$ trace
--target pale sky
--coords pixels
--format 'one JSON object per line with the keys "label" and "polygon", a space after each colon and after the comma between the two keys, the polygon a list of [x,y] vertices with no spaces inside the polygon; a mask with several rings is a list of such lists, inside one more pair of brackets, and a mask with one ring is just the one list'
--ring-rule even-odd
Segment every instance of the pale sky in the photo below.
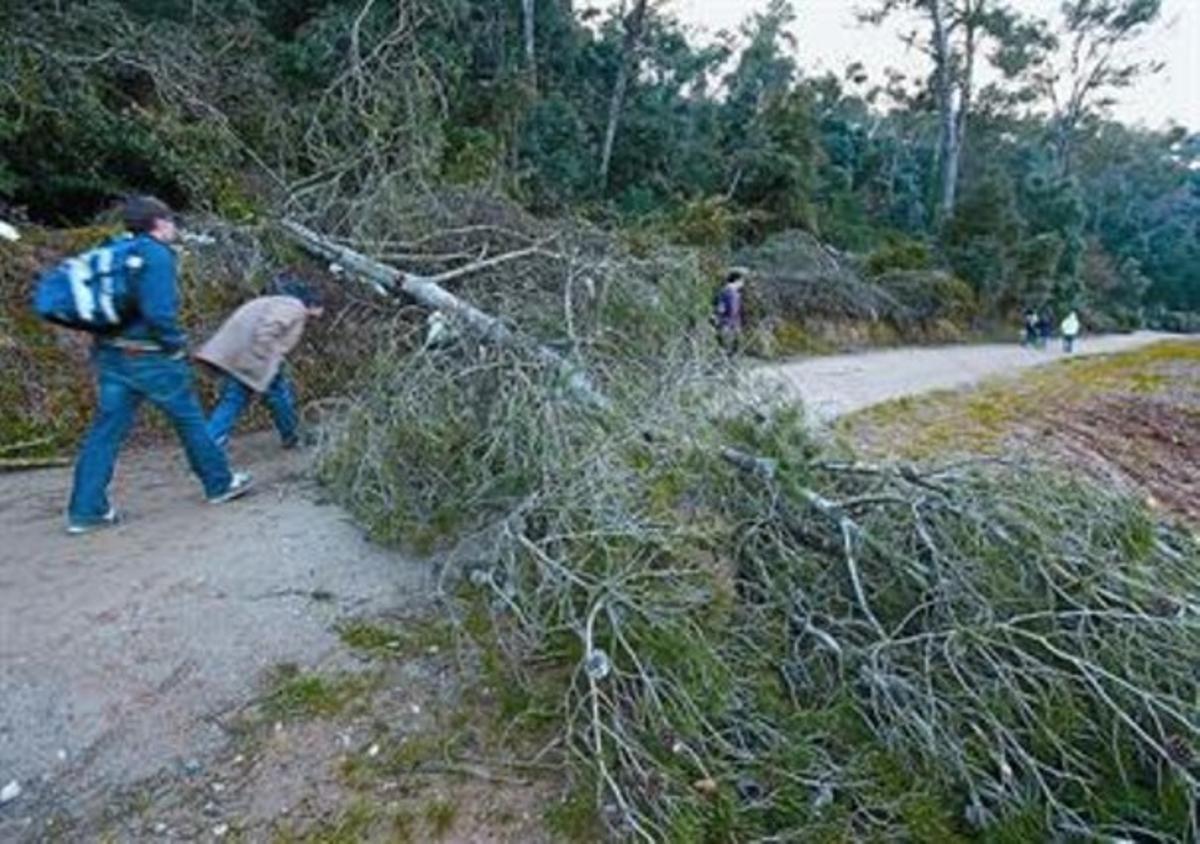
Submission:
{"label": "pale sky", "polygon": [[[1171,119],[1195,131],[1200,130],[1200,0],[1164,0],[1164,13],[1154,32],[1144,38],[1145,55],[1167,63],[1162,73],[1118,94],[1119,102],[1113,114],[1121,120],[1161,128]],[[889,65],[913,76],[923,72],[924,57],[907,49],[899,40],[899,24],[876,27],[859,25],[854,10],[863,6],[865,0],[793,0],[798,16],[794,31],[798,41],[797,60],[809,74],[829,70],[839,73],[851,61],[862,61],[874,82],[883,82],[882,70]],[[751,11],[764,8],[767,0],[659,0],[660,4],[698,31],[702,38],[721,29],[735,30]],[[1059,0],[1010,0],[1021,11],[1052,19],[1059,6]],[[615,6],[619,0],[592,0],[599,6]]]}

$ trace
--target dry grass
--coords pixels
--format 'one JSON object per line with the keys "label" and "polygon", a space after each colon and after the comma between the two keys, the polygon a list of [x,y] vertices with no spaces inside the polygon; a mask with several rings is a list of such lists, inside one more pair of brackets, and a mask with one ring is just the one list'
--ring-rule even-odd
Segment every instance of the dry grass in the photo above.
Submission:
{"label": "dry grass", "polygon": [[1071,359],[1030,371],[1018,379],[996,378],[970,390],[947,390],[885,402],[849,416],[839,424],[839,431],[868,453],[905,459],[926,459],[956,453],[1005,454],[1010,436],[1020,427],[1046,418],[1048,413],[1076,408],[1099,396],[1125,395],[1134,400],[1165,394],[1175,389],[1194,389],[1200,365],[1200,342],[1171,341],[1116,355]]}

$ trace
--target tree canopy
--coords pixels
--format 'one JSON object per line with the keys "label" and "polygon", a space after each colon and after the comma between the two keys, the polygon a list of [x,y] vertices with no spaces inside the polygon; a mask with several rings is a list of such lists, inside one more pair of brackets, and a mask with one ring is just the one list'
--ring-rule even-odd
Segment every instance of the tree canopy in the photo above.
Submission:
{"label": "tree canopy", "polygon": [[[880,22],[901,5],[925,14],[929,29],[913,36],[930,57],[927,79],[870,78],[857,63],[838,73],[810,73],[789,25],[804,13],[787,0],[774,0],[747,16],[739,32],[700,44],[668,9],[638,2],[605,12],[568,0],[425,0],[400,4],[367,0],[84,0],[36,4],[7,0],[0,67],[0,202],[47,222],[85,221],[123,192],[150,189],[177,204],[239,217],[300,203],[352,213],[395,193],[450,184],[484,184],[541,213],[580,213],[613,224],[717,215],[725,242],[704,244],[733,250],[787,229],[803,229],[845,251],[871,254],[879,272],[891,256],[917,251],[970,284],[995,317],[1029,305],[1082,306],[1103,319],[1133,326],[1165,311],[1200,310],[1200,139],[1181,128],[1154,131],[1113,121],[1110,94],[1157,68],[1127,55],[1161,13],[1158,0],[1073,0],[1050,22],[1022,16],[998,0],[881,0],[869,17]],[[1000,82],[979,86],[977,68],[993,64]]]}

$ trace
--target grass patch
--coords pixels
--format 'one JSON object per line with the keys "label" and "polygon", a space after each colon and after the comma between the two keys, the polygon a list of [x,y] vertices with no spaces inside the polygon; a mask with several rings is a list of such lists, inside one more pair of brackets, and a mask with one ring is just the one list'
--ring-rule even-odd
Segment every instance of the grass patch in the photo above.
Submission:
{"label": "grass patch", "polygon": [[436,839],[445,838],[453,828],[458,816],[458,806],[450,801],[442,799],[436,799],[426,804],[423,814],[431,835]]}
{"label": "grass patch", "polygon": [[363,700],[376,686],[378,678],[359,674],[341,674],[330,676],[304,672],[293,664],[285,664],[276,667],[272,673],[270,689],[262,704],[262,712],[268,719],[289,720],[337,715]]}
{"label": "grass patch", "polygon": [[837,429],[843,436],[867,450],[911,460],[933,459],[951,453],[997,454],[1003,448],[1007,437],[1023,424],[1035,422],[1048,411],[1065,409],[1101,395],[1122,394],[1141,399],[1159,395],[1179,386],[1195,386],[1200,359],[1200,342],[1168,341],[1128,352],[1103,356],[1065,359],[1024,373],[1019,379],[993,379],[963,391],[938,391],[916,397],[909,396],[874,406],[841,419]]}
{"label": "grass patch", "polygon": [[357,844],[367,839],[379,819],[379,811],[365,800],[359,800],[343,811],[334,819],[324,822],[309,830],[299,833],[289,830],[276,830],[273,839],[273,844]]}
{"label": "grass patch", "polygon": [[443,619],[413,619],[393,624],[359,619],[346,623],[339,628],[339,637],[348,647],[377,656],[407,658],[443,652],[452,646],[454,633],[452,625]]}

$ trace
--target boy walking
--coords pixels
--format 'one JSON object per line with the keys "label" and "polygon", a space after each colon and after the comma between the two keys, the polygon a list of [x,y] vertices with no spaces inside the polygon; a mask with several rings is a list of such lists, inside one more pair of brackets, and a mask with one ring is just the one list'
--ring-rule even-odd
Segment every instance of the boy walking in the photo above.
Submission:
{"label": "boy walking", "polygon": [[727,273],[724,283],[714,299],[713,321],[718,333],[718,340],[727,353],[734,354],[738,349],[743,323],[743,293],[746,271],[740,268],[734,268]]}
{"label": "boy walking", "polygon": [[283,367],[284,358],[300,341],[307,319],[323,316],[323,304],[316,292],[297,280],[286,278],[276,285],[280,294],[258,297],[240,306],[195,356],[223,372],[220,397],[208,423],[208,433],[219,446],[225,446],[237,421],[255,394],[260,394],[268,407],[284,448],[295,447],[299,442],[299,422],[294,389]]}
{"label": "boy walking", "polygon": [[207,500],[218,504],[237,498],[249,490],[252,480],[250,474],[231,471],[225,454],[207,434],[203,413],[194,389],[191,370],[186,358],[186,336],[178,324],[179,297],[175,254],[168,245],[177,235],[170,207],[151,196],[128,199],[123,208],[123,221],[135,240],[133,245],[140,262],[135,284],[136,314],[112,334],[101,335],[94,346],[93,361],[97,376],[98,407],[75,464],[73,487],[68,507],[68,533],[81,534],[117,523],[119,515],[106,496],[117,458],[143,400],[147,400],[167,415],[185,451],[191,469],[201,481]]}

